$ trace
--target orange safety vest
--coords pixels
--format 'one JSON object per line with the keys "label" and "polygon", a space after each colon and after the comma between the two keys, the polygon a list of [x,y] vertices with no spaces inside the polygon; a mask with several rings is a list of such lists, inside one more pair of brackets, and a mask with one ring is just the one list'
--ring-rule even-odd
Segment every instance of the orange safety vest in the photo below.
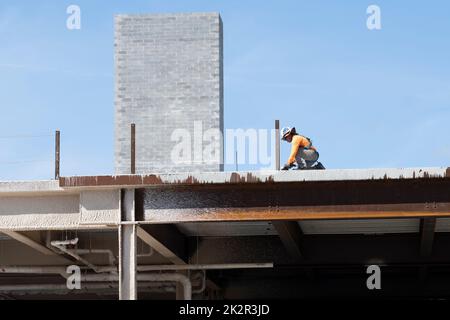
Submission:
{"label": "orange safety vest", "polygon": [[304,148],[305,149],[311,149],[317,151],[315,147],[312,146],[312,142],[310,138],[297,134],[297,136],[299,136],[301,140],[300,141],[300,147]]}

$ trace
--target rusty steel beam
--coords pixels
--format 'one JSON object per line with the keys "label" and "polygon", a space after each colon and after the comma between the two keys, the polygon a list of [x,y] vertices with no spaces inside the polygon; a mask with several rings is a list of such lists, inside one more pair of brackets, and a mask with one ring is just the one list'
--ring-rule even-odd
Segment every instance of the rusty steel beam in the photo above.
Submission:
{"label": "rusty steel beam", "polygon": [[430,179],[417,181],[407,180],[383,181],[296,182],[267,184],[239,184],[176,186],[145,189],[143,197],[146,209],[213,208],[270,208],[274,210],[278,207],[326,206],[361,205],[414,204],[422,204],[424,209],[439,211],[440,203],[450,203],[450,179],[435,180]]}
{"label": "rusty steel beam", "polygon": [[159,209],[147,208],[144,217],[144,221],[163,223],[205,222],[236,221],[284,221],[317,220],[350,219],[405,218],[430,217],[450,217],[450,203],[441,203],[435,207],[428,207],[424,204],[397,204],[375,205],[352,205],[330,206],[301,206],[268,208],[212,208],[208,207],[204,208],[163,208]]}
{"label": "rusty steel beam", "polygon": [[276,210],[256,208],[252,209],[219,209],[211,208],[187,210],[182,209],[153,211],[148,211],[142,223],[147,223],[151,224],[158,223],[165,223],[212,222],[227,222],[250,221],[283,221],[320,220],[362,219],[410,218],[431,217],[450,217],[450,208],[443,212],[421,210],[423,211],[395,211],[391,210],[387,211],[380,210],[374,211],[367,211],[364,206],[359,206],[360,210],[356,211],[342,211],[342,209],[332,208],[325,210],[316,211],[312,208],[305,209],[297,208],[279,208]]}
{"label": "rusty steel beam", "polygon": [[256,221],[346,219],[404,218],[419,217],[450,217],[450,180],[446,179],[439,180],[429,179],[423,180],[321,182],[299,182],[266,184],[242,185],[190,186],[175,186],[168,188],[149,188],[142,191],[143,221],[151,223],[166,223],[216,221]]}

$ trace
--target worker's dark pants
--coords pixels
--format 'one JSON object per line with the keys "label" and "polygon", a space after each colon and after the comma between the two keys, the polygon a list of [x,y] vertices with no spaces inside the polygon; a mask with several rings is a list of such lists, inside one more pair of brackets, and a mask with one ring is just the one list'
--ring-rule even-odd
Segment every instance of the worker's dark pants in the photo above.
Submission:
{"label": "worker's dark pants", "polygon": [[293,169],[300,169],[309,168],[313,166],[317,161],[319,158],[319,154],[316,150],[300,148],[297,154],[296,159],[296,168]]}

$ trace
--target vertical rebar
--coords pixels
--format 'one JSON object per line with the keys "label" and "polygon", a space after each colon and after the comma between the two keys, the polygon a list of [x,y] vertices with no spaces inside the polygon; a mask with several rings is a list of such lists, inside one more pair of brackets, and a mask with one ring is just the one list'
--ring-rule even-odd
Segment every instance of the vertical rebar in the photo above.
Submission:
{"label": "vertical rebar", "polygon": [[58,130],[56,130],[55,135],[55,180],[58,180],[60,176],[60,131]]}
{"label": "vertical rebar", "polygon": [[276,170],[280,170],[280,125],[279,120],[275,120],[275,156],[276,160],[275,167]]}
{"label": "vertical rebar", "polygon": [[136,149],[135,151],[136,144],[136,140],[135,133],[136,135],[135,125],[133,122],[131,125],[131,174],[135,174],[136,173],[135,162],[135,155]]}

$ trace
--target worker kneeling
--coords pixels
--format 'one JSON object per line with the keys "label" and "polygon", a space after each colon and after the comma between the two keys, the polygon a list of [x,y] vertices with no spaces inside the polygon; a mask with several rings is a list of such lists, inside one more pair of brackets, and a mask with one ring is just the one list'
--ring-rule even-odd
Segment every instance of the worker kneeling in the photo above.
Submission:
{"label": "worker kneeling", "polygon": [[326,169],[319,161],[318,163],[319,154],[316,148],[314,148],[310,139],[296,133],[295,127],[284,127],[281,132],[281,139],[288,142],[292,144],[290,157],[287,162],[281,170],[298,169]]}

